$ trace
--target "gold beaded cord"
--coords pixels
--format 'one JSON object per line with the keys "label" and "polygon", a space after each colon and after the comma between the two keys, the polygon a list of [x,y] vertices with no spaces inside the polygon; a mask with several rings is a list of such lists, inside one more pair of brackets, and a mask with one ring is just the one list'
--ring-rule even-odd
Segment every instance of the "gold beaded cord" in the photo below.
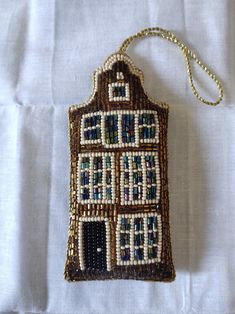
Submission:
{"label": "gold beaded cord", "polygon": [[[215,106],[221,102],[223,98],[223,87],[220,81],[217,77],[196,55],[192,50],[188,48],[186,44],[185,44],[171,32],[167,30],[157,27],[147,28],[131,36],[124,41],[121,46],[119,50],[121,52],[126,52],[128,47],[135,39],[139,39],[145,37],[151,36],[155,36],[160,37],[169,41],[175,44],[180,47],[184,56],[186,64],[189,81],[191,87],[194,95],[203,103],[208,105]],[[216,84],[219,91],[219,95],[217,100],[213,102],[207,100],[202,97],[197,90],[194,83],[191,67],[190,59],[194,60],[209,76]]]}
{"label": "gold beaded cord", "polygon": [[[169,108],[168,104],[153,100],[145,93],[143,73],[133,63],[130,57],[126,53],[126,49],[134,39],[149,36],[158,36],[168,39],[181,47],[185,57],[192,89],[196,97],[203,102],[210,105],[216,105],[221,101],[223,94],[222,86],[213,73],[205,67],[190,50],[171,33],[159,28],[150,28],[142,31],[124,41],[119,51],[108,58],[104,65],[95,71],[93,78],[93,92],[89,100],[81,105],[74,105],[69,108],[70,168],[70,217],[66,264],[64,274],[67,281],[75,281],[117,279],[131,279],[170,282],[175,279],[175,270],[172,258],[169,219],[169,202],[167,164],[167,139],[168,117]],[[205,100],[199,95],[194,86],[190,66],[190,56],[215,80],[220,92],[219,99],[214,103]]]}

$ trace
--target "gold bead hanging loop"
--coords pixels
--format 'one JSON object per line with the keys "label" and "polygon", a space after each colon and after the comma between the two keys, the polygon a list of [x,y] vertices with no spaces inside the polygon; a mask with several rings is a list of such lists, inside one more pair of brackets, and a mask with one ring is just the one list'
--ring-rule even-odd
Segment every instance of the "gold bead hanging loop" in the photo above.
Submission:
{"label": "gold bead hanging loop", "polygon": [[[204,64],[200,60],[193,51],[192,51],[179,39],[171,32],[167,30],[157,27],[147,28],[131,36],[124,41],[121,46],[119,50],[120,53],[125,53],[128,47],[135,39],[152,36],[157,36],[167,40],[179,46],[181,49],[185,59],[188,76],[190,85],[194,95],[203,103],[208,105],[215,106],[221,102],[223,98],[223,87],[220,81],[214,73]],[[200,95],[195,86],[192,72],[190,59],[194,60],[209,76],[216,84],[219,91],[219,95],[218,99],[214,102],[209,101],[205,99]]]}

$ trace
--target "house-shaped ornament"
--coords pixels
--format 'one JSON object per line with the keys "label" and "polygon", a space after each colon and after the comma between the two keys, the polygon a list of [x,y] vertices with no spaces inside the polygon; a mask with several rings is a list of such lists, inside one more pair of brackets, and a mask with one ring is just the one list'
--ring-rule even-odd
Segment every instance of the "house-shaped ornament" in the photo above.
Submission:
{"label": "house-shaped ornament", "polygon": [[134,66],[130,58],[126,54],[118,53],[110,56],[103,66],[94,73],[94,88],[92,96],[85,104],[70,107],[69,115],[70,129],[71,173],[70,196],[70,221],[65,278],[72,281],[99,279],[136,279],[170,281],[174,279],[175,274],[172,262],[169,226],[169,210],[167,178],[167,129],[168,105],[163,103],[155,102],[149,98],[144,90],[142,72]]}

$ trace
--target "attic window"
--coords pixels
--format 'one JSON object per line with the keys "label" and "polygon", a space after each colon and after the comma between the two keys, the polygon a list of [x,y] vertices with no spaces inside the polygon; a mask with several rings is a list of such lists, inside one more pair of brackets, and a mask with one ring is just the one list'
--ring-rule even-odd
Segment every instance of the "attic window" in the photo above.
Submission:
{"label": "attic window", "polygon": [[130,100],[129,89],[129,84],[124,82],[124,76],[122,72],[117,72],[116,74],[117,82],[113,82],[109,84],[109,101],[128,101]]}
{"label": "attic window", "polygon": [[124,85],[120,86],[113,86],[112,93],[113,91],[113,96],[116,97],[126,97],[126,90]]}

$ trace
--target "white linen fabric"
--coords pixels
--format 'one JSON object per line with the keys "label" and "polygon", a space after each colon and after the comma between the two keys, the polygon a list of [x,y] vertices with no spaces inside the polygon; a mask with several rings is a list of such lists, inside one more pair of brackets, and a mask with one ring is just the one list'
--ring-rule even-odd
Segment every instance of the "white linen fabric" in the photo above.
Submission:
{"label": "white linen fabric", "polygon": [[[116,1],[16,0],[0,0],[0,7],[0,175],[0,266],[0,312],[28,312],[99,314],[215,313],[235,313],[235,198],[234,187],[235,159],[235,100],[234,35],[235,1],[223,0],[184,0],[145,1],[139,0]],[[173,31],[193,49],[220,76],[225,86],[225,98],[222,105],[215,108],[200,104],[194,97],[188,84],[184,61],[179,48],[160,38],[150,38],[132,45],[128,51],[137,66],[144,71],[146,88],[150,96],[170,104],[169,134],[169,162],[170,218],[174,261],[177,273],[176,282],[169,284],[126,280],[68,283],[63,278],[69,217],[69,156],[67,111],[70,104],[85,102],[92,91],[92,72],[104,62],[109,55],[117,50],[124,39],[135,32],[150,26],[159,26]],[[204,86],[203,95],[211,96],[217,89],[196,66],[194,70],[200,87]]]}

